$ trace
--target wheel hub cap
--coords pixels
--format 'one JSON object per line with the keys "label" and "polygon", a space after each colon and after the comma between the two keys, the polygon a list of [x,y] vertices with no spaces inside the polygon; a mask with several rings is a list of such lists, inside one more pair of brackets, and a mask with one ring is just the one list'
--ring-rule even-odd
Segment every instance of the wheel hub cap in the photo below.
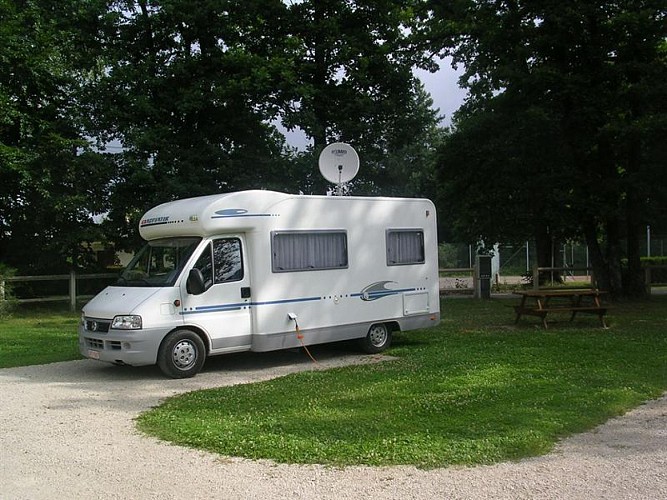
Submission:
{"label": "wheel hub cap", "polygon": [[173,362],[176,367],[182,370],[188,369],[190,367],[195,363],[197,356],[197,351],[195,346],[190,341],[181,341],[176,344],[173,351]]}
{"label": "wheel hub cap", "polygon": [[382,328],[376,327],[371,330],[370,335],[370,339],[371,343],[375,346],[381,346],[386,340],[386,331]]}

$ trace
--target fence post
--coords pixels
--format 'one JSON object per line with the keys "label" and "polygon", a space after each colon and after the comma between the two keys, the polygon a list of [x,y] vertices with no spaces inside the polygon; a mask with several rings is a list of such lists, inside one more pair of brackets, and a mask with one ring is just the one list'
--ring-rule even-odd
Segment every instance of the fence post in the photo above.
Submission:
{"label": "fence post", "polygon": [[69,285],[70,305],[70,311],[76,311],[76,274],[74,270],[71,270],[70,273]]}
{"label": "fence post", "polygon": [[5,299],[5,281],[4,279],[0,281],[0,300],[4,301]]}
{"label": "fence post", "polygon": [[533,289],[538,291],[539,287],[539,266],[536,262],[533,266],[532,270],[533,278]]}
{"label": "fence post", "polygon": [[478,286],[478,265],[476,261],[471,268],[473,272],[472,271],[473,285],[473,297],[476,298],[481,298],[477,296]]}

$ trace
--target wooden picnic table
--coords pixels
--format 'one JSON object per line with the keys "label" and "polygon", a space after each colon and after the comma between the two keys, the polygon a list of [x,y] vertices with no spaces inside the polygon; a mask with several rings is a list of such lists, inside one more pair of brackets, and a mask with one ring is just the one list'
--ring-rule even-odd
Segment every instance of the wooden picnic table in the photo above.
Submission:
{"label": "wooden picnic table", "polygon": [[547,328],[546,315],[551,312],[571,312],[570,322],[574,319],[577,313],[597,314],[603,328],[606,328],[604,317],[608,308],[602,304],[600,298],[605,292],[594,289],[558,289],[556,290],[537,290],[515,291],[514,294],[521,296],[521,303],[513,307],[516,313],[515,325],[523,315],[528,315],[540,317],[544,328]]}

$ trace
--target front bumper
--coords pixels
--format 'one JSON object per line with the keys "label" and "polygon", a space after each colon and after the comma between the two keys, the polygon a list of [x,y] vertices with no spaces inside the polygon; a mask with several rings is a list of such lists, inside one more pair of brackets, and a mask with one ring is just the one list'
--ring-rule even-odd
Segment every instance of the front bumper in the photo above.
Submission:
{"label": "front bumper", "polygon": [[105,333],[87,331],[81,324],[78,329],[79,337],[79,348],[81,355],[87,358],[111,363],[138,366],[156,364],[158,350],[162,341],[170,330],[166,328],[160,328],[122,331],[116,330],[110,330]]}

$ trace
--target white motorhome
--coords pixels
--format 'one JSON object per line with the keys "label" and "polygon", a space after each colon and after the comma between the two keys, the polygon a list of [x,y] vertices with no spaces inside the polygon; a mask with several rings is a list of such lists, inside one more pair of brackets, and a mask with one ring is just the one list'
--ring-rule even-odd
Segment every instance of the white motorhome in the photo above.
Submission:
{"label": "white motorhome", "polygon": [[102,291],[84,307],[79,332],[80,352],[84,357],[117,364],[138,365],[158,364],[165,375],[176,378],[192,377],[201,369],[206,356],[242,351],[268,351],[357,338],[365,352],[379,353],[390,345],[392,331],[429,327],[439,324],[439,290],[435,207],[430,200],[368,197],[307,196],[265,191],[245,191],[180,200],[163,204],[148,211],[140,222],[139,231],[148,244],[136,255],[115,284]]}

